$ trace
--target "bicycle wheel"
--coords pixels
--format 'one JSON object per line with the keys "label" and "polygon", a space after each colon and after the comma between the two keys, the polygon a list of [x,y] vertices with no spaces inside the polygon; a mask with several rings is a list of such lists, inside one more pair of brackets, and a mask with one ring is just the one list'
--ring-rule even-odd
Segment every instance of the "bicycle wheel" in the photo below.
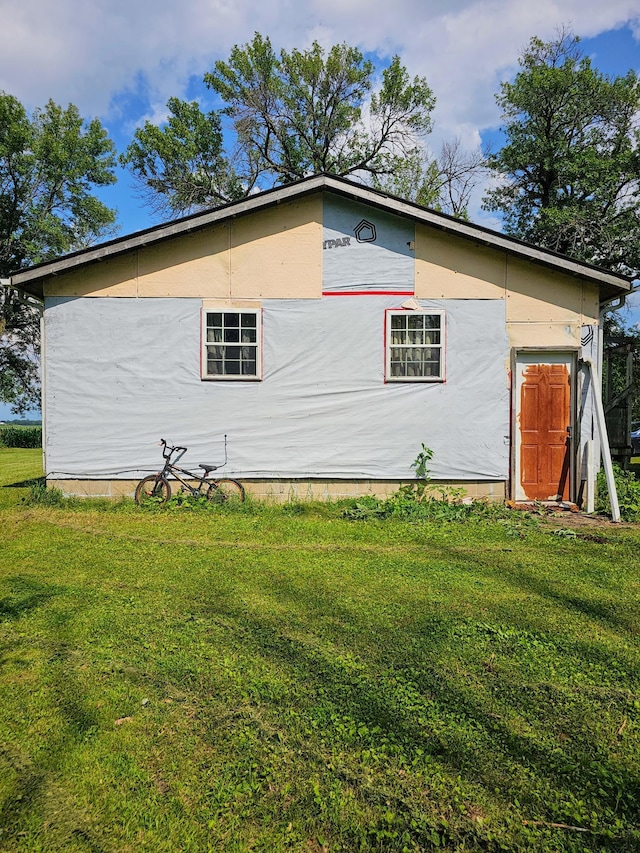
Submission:
{"label": "bicycle wheel", "polygon": [[171,489],[168,481],[160,475],[150,475],[139,482],[136,488],[134,497],[135,501],[138,505],[153,504],[162,504],[167,502],[171,496]]}
{"label": "bicycle wheel", "polygon": [[245,501],[245,491],[240,482],[232,479],[221,479],[212,482],[207,493],[207,499],[212,502],[216,502],[223,503],[228,501],[241,502]]}

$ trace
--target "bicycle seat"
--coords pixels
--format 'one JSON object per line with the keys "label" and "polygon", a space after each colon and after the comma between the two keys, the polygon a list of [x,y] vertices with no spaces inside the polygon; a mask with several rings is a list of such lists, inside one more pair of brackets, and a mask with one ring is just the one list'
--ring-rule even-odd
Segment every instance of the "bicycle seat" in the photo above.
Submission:
{"label": "bicycle seat", "polygon": [[199,463],[199,467],[203,469],[207,474],[218,469],[219,466],[210,465],[202,463]]}

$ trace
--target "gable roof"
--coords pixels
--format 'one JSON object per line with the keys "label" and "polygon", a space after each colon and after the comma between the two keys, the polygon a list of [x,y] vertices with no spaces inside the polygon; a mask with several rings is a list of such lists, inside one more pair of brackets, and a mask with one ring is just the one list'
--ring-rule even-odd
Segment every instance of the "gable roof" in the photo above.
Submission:
{"label": "gable roof", "polygon": [[630,278],[527,243],[479,225],[450,216],[348,180],[325,174],[320,174],[248,197],[242,200],[191,215],[47,261],[13,273],[10,284],[42,299],[44,279],[135,250],[161,242],[217,224],[321,191],[328,191],[438,229],[449,234],[508,253],[519,258],[544,265],[549,268],[590,281],[599,286],[602,300],[612,299],[631,290]]}

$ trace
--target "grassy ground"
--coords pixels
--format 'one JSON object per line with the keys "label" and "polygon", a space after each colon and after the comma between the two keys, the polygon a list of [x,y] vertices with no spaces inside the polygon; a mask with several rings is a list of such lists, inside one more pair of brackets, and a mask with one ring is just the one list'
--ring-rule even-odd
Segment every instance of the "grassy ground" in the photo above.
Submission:
{"label": "grassy ground", "polygon": [[0,447],[0,507],[12,506],[28,496],[30,485],[42,476],[42,451],[33,449],[17,449]]}
{"label": "grassy ground", "polygon": [[40,507],[19,503],[29,489],[10,485],[37,476],[38,452],[2,450],[0,454],[0,743],[0,851],[35,851],[234,851],[637,851],[640,847],[640,680],[638,566],[639,532],[634,529],[578,530],[546,526],[519,515],[474,523],[346,522],[333,507],[248,508],[240,512],[142,511],[130,505]]}

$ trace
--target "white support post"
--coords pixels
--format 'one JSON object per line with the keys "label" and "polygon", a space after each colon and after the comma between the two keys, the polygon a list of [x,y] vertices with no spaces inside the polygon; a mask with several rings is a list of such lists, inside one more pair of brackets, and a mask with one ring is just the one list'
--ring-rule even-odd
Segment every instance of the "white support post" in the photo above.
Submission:
{"label": "white support post", "polygon": [[594,466],[594,443],[593,439],[588,439],[585,446],[586,450],[586,488],[587,492],[586,499],[586,509],[587,513],[593,513],[595,510],[595,486],[596,476]]}
{"label": "white support post", "polygon": [[596,416],[601,455],[609,494],[612,516],[612,521],[617,523],[621,520],[618,500],[609,445],[603,404],[601,394],[597,391],[600,387],[598,372],[591,359],[585,359],[584,364],[589,368],[591,375],[591,384]]}

